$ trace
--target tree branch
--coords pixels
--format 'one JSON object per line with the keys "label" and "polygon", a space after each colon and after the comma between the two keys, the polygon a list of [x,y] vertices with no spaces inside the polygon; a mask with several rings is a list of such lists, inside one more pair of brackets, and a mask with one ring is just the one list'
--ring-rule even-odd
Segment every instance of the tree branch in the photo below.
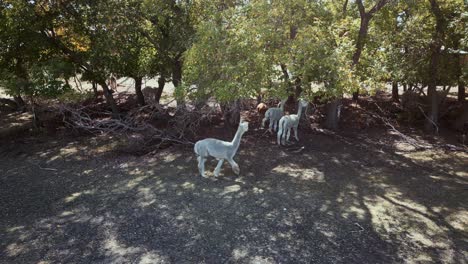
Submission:
{"label": "tree branch", "polygon": [[361,18],[365,16],[366,15],[365,8],[362,2],[362,0],[356,0],[356,2],[358,6],[358,8]]}

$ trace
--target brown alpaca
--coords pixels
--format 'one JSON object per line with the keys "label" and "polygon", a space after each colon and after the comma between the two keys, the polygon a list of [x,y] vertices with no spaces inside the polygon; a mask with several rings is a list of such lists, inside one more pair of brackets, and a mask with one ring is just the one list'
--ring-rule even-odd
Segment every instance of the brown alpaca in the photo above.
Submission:
{"label": "brown alpaca", "polygon": [[259,113],[263,116],[268,109],[268,107],[265,103],[262,103],[258,104],[256,108]]}

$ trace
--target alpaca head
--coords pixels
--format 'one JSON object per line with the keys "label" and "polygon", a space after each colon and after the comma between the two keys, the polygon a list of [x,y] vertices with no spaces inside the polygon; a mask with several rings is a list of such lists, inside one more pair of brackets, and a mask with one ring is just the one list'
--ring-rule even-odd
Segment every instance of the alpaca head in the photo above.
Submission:
{"label": "alpaca head", "polygon": [[300,99],[299,103],[302,108],[303,108],[308,106],[308,102],[302,99]]}
{"label": "alpaca head", "polygon": [[284,107],[285,104],[287,100],[287,97],[286,99],[282,99],[278,104],[277,107],[279,108]]}
{"label": "alpaca head", "polygon": [[239,124],[239,128],[240,128],[242,132],[247,132],[248,130],[248,124],[250,123],[241,120],[241,122]]}

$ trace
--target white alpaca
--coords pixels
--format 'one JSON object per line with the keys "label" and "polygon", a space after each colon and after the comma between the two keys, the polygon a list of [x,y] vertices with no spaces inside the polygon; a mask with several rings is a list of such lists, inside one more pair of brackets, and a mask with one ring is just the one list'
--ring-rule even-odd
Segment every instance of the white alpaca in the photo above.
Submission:
{"label": "white alpaca", "polygon": [[291,132],[291,129],[294,129],[295,137],[297,141],[299,141],[298,134],[297,129],[298,131],[298,126],[302,112],[302,109],[308,105],[307,101],[300,100],[298,106],[298,113],[296,114],[283,116],[280,120],[279,123],[279,127],[277,135],[277,141],[278,145],[281,145],[281,141],[285,146],[286,141],[289,141]]}
{"label": "white alpaca", "polygon": [[269,129],[270,133],[272,130],[272,128],[274,132],[276,130],[278,126],[277,124],[278,122],[284,114],[284,105],[286,101],[286,98],[279,103],[278,107],[274,108],[270,108],[265,112],[265,116],[262,121],[262,126],[260,127],[264,129],[266,121],[269,120]]}
{"label": "white alpaca", "polygon": [[240,170],[238,165],[233,159],[239,147],[242,135],[248,130],[248,122],[241,121],[239,125],[238,129],[232,141],[230,142],[220,140],[211,138],[204,139],[197,142],[194,147],[194,150],[197,156],[198,164],[198,168],[200,173],[202,177],[206,177],[205,172],[204,165],[207,158],[211,156],[217,159],[218,163],[214,171],[215,178],[219,175],[223,161],[226,159],[229,163],[236,174],[239,176]]}

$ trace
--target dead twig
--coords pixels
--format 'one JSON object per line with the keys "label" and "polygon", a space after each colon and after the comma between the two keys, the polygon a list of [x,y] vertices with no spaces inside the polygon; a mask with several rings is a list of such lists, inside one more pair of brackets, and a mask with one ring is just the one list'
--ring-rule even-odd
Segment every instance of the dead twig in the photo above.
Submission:
{"label": "dead twig", "polygon": [[440,133],[439,132],[439,128],[437,124],[425,114],[424,110],[420,107],[422,106],[418,106],[418,107],[426,119],[429,120],[436,129],[436,134]]}
{"label": "dead twig", "polygon": [[53,168],[51,168],[43,167],[38,164],[34,163],[30,161],[28,161],[29,163],[34,165],[38,167],[39,169],[51,171],[58,171],[57,169]]}
{"label": "dead twig", "polygon": [[356,222],[353,224],[356,225],[358,227],[359,227],[360,230],[357,230],[351,231],[352,233],[357,232],[362,232],[366,230],[358,223]]}

